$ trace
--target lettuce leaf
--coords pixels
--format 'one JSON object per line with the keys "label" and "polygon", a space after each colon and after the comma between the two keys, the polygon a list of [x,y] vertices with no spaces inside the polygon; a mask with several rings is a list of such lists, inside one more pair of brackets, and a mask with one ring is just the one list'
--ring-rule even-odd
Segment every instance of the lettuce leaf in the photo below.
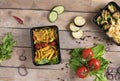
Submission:
{"label": "lettuce leaf", "polygon": [[73,50],[72,49],[71,55],[71,59],[69,61],[70,68],[75,71],[76,71],[79,66],[82,66],[87,64],[87,63],[84,59],[83,60],[81,56],[83,48],[77,48]]}
{"label": "lettuce leaf", "polygon": [[[96,46],[92,48],[92,50],[94,54],[93,58],[96,58],[100,61],[101,65],[100,69],[95,71],[89,71],[89,76],[96,76],[94,80],[95,81],[107,81],[106,76],[105,78],[104,73],[108,66],[109,62],[105,59],[101,56],[103,56],[105,52],[105,48],[104,45],[100,44],[96,45]],[[75,71],[76,71],[78,67],[83,66],[88,66],[88,61],[87,61],[83,59],[82,58],[81,54],[82,56],[82,52],[83,48],[75,48],[77,49],[73,49],[70,54],[71,54],[71,57],[69,61],[70,68]]]}
{"label": "lettuce leaf", "polygon": [[59,59],[57,55],[50,60],[46,59],[47,58],[42,59],[36,63],[39,64],[57,64],[59,61]]}
{"label": "lettuce leaf", "polygon": [[104,45],[100,44],[96,45],[96,46],[92,48],[94,54],[94,58],[97,58],[102,56],[102,54],[103,56],[105,52],[105,48]]}
{"label": "lettuce leaf", "polygon": [[49,60],[44,58],[45,59],[41,59],[41,60],[36,63],[38,64],[44,64],[49,63]]}
{"label": "lettuce leaf", "polygon": [[104,73],[95,75],[96,76],[94,80],[95,81],[108,81],[104,74]]}
{"label": "lettuce leaf", "polygon": [[57,55],[56,56],[52,58],[53,59],[48,62],[51,64],[57,64],[59,61],[59,59]]}

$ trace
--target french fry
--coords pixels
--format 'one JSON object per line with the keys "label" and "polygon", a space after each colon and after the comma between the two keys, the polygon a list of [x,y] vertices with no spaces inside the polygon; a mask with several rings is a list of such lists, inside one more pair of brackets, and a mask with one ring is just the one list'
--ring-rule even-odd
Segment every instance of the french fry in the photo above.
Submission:
{"label": "french fry", "polygon": [[49,45],[41,49],[41,51],[46,51],[51,47]]}
{"label": "french fry", "polygon": [[36,55],[35,57],[35,62],[38,62],[39,60]]}
{"label": "french fry", "polygon": [[38,59],[40,59],[41,55],[42,54],[38,51],[37,50],[38,55]]}
{"label": "french fry", "polygon": [[50,46],[55,50],[56,50],[56,47],[54,46]]}
{"label": "french fry", "polygon": [[51,48],[50,49],[46,51],[46,53],[50,52],[54,49]]}
{"label": "french fry", "polygon": [[42,59],[46,57],[47,58],[52,52],[53,51],[55,50],[51,49],[45,53],[46,54],[42,56]]}
{"label": "french fry", "polygon": [[53,49],[49,57],[48,56],[48,60],[51,60],[52,56],[56,53],[55,52]]}

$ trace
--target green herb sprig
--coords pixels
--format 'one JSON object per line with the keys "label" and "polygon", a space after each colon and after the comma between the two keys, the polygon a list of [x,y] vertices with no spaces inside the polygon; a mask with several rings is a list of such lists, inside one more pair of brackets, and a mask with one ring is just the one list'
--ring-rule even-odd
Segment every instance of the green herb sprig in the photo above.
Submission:
{"label": "green herb sprig", "polygon": [[8,33],[4,36],[2,40],[2,44],[0,44],[0,62],[2,62],[4,60],[10,59],[11,57],[12,49],[15,44],[16,46],[16,42],[13,40],[12,33],[10,32]]}

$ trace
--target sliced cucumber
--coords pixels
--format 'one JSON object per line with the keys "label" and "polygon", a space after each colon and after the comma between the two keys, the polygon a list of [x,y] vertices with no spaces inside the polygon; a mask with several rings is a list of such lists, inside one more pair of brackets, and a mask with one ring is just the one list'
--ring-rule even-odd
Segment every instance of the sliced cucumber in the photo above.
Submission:
{"label": "sliced cucumber", "polygon": [[77,31],[81,29],[73,24],[75,23],[71,23],[69,26],[70,30],[73,31]]}
{"label": "sliced cucumber", "polygon": [[81,16],[78,16],[74,18],[74,23],[76,26],[80,26],[80,27],[84,26],[86,22],[85,18]]}
{"label": "sliced cucumber", "polygon": [[80,28],[80,30],[76,32],[72,32],[72,36],[77,39],[79,39],[83,36],[83,32]]}
{"label": "sliced cucumber", "polygon": [[58,16],[57,12],[53,11],[52,10],[49,14],[48,18],[51,23],[52,21],[52,23],[56,21],[58,17]]}
{"label": "sliced cucumber", "polygon": [[56,6],[52,9],[52,11],[56,11],[58,15],[63,13],[64,11],[64,7],[60,5]]}

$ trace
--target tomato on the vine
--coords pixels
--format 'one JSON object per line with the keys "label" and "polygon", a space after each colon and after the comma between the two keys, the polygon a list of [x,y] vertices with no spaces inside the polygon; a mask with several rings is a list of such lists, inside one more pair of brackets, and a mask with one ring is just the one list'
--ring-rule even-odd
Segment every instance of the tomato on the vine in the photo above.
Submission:
{"label": "tomato on the vine", "polygon": [[101,65],[99,60],[94,58],[92,59],[88,62],[88,67],[89,65],[90,70],[99,70]]}
{"label": "tomato on the vine", "polygon": [[76,73],[79,78],[83,78],[87,77],[88,73],[88,68],[84,66],[80,66],[80,68],[79,66],[76,72]]}
{"label": "tomato on the vine", "polygon": [[82,53],[82,58],[86,59],[87,60],[91,59],[93,56],[94,55],[92,49],[88,48],[87,48],[83,50]]}

